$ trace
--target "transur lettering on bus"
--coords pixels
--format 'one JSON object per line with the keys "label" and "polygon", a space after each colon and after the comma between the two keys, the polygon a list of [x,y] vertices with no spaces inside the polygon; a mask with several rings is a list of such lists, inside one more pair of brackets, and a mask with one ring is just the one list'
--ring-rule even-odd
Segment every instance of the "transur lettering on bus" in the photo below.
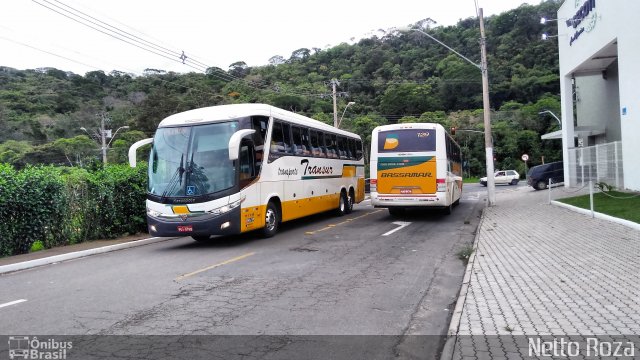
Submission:
{"label": "transur lettering on bus", "polygon": [[300,163],[305,165],[304,174],[302,175],[322,175],[333,174],[333,167],[329,166],[309,166],[309,160],[307,159],[303,159]]}

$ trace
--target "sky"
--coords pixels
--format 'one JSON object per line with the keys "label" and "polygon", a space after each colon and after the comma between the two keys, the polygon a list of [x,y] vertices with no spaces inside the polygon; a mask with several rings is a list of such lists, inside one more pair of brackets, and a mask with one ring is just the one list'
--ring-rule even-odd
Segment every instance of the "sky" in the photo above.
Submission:
{"label": "sky", "polygon": [[[361,38],[383,34],[377,31],[410,25],[429,17],[442,26],[455,25],[458,20],[476,16],[476,3],[482,8],[485,17],[513,9],[524,3],[537,5],[541,0],[421,0],[369,1],[325,0],[313,2],[299,0],[255,0],[233,1],[190,0],[10,0],[4,2],[0,14],[0,65],[22,70],[44,67],[52,67],[82,75],[89,71],[102,70],[108,73],[114,70],[141,75],[146,68],[184,73],[194,71],[201,72],[207,67],[215,66],[227,71],[232,63],[243,61],[249,66],[265,66],[271,57],[278,55],[288,59],[295,50],[302,48],[328,48],[344,42],[351,44]],[[78,15],[93,23],[91,28],[81,24]],[[109,30],[120,31],[122,40],[117,40]],[[155,54],[141,48],[141,42],[152,48]],[[187,58],[183,64],[179,57],[184,53]]]}

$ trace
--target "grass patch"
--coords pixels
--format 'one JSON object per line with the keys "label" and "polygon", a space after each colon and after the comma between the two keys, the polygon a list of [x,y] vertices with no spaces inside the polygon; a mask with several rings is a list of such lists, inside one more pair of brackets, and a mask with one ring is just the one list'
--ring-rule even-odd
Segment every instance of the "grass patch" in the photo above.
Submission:
{"label": "grass patch", "polygon": [[465,266],[467,265],[470,257],[474,250],[472,245],[467,245],[462,248],[462,249],[458,251],[457,255],[460,260],[462,260]]}
{"label": "grass patch", "polygon": [[[640,223],[640,212],[637,210],[640,209],[640,194],[636,193],[627,193],[616,191],[612,191],[605,193],[594,193],[594,211],[615,217],[632,221],[636,223]],[[590,203],[589,194],[570,198],[560,199],[558,201],[571,205],[585,209],[590,210]],[[612,198],[612,196],[617,198]]]}
{"label": "grass patch", "polygon": [[43,242],[39,240],[33,243],[30,249],[30,252],[35,252],[43,250],[45,248]]}
{"label": "grass patch", "polygon": [[479,183],[479,177],[468,177],[470,178],[465,178],[463,179],[463,183]]}

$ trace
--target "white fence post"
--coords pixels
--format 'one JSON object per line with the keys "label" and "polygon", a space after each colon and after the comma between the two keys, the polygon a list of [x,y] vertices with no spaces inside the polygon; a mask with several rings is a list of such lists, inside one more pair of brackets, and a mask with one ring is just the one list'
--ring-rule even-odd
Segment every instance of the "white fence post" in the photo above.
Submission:
{"label": "white fence post", "polygon": [[618,153],[618,143],[620,142],[615,142],[614,145],[614,151],[615,157],[614,161],[615,167],[615,178],[616,188],[619,189],[620,189],[619,174],[619,167],[618,160],[619,162]]}
{"label": "white fence post", "polygon": [[591,217],[594,218],[595,217],[594,213],[594,209],[593,192],[593,183],[591,179],[589,182],[590,201],[590,203]]}

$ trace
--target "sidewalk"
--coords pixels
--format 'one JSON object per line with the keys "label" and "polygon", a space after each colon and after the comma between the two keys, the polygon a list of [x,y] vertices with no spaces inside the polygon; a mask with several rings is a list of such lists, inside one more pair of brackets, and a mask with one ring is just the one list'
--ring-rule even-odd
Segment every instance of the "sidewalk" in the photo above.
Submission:
{"label": "sidewalk", "polygon": [[163,238],[151,237],[147,234],[141,232],[140,234],[125,236],[116,239],[106,240],[98,240],[88,241],[72,245],[62,246],[30,253],[0,258],[0,275],[12,272],[41,266],[62,261],[124,249],[130,248],[167,240],[172,238]]}
{"label": "sidewalk", "polygon": [[[534,191],[529,187],[520,187],[511,191],[497,194],[496,205],[485,210],[475,245],[476,249],[467,270],[469,275],[466,290],[460,293],[461,313],[455,314],[451,325],[452,335],[457,335],[452,353],[454,359],[529,359],[528,338],[542,336],[548,340],[570,335],[583,341],[587,335],[631,336],[640,335],[640,231],[601,219],[596,219],[556,205],[548,205],[548,191]],[[636,343],[636,355],[640,355],[640,343]]]}

